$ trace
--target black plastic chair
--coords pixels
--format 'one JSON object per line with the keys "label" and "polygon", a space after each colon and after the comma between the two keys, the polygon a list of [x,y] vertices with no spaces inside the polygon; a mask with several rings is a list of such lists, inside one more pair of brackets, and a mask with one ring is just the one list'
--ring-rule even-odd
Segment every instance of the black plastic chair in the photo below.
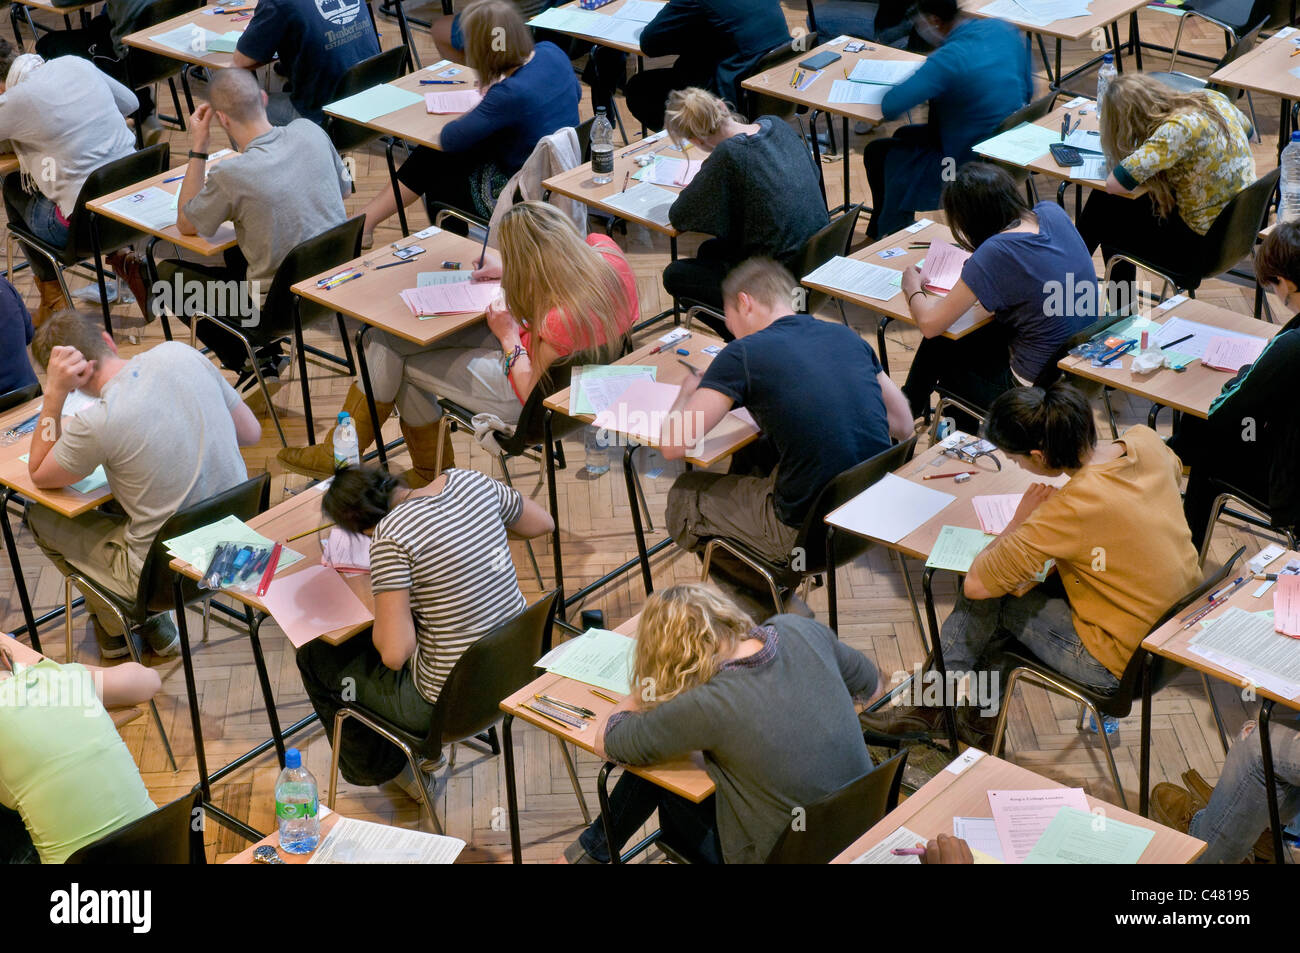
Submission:
{"label": "black plastic chair", "polygon": [[[1245,91],[1221,84],[1210,82],[1207,77],[1194,76],[1186,73],[1173,71],[1177,49],[1176,45],[1168,72],[1154,72],[1147,74],[1179,92],[1193,92],[1208,90],[1219,92],[1233,101],[1244,94],[1247,99],[1253,133],[1258,141],[1262,141],[1250,91]],[[1211,75],[1250,52],[1255,47],[1260,32],[1269,20],[1266,15],[1234,41],[1225,55],[1210,70]],[[1184,18],[1180,18],[1179,30],[1183,25]]]}
{"label": "black plastic chair", "polygon": [[[1013,112],[1000,123],[994,131],[994,136],[1006,132],[1024,123],[1035,123],[1051,112],[1059,95],[1054,91],[1038,99],[1030,102]],[[1032,172],[1024,167],[995,160],[990,160],[1005,170],[1020,185],[1025,187],[1027,200],[1031,206],[1037,202],[1037,194],[1032,182]]]}
{"label": "black plastic chair", "polygon": [[792,548],[806,556],[801,568],[775,564],[740,541],[724,537],[712,537],[707,540],[704,551],[701,579],[707,582],[715,552],[722,550],[753,572],[769,589],[777,614],[784,611],[783,592],[802,585],[807,590],[815,576],[825,572],[829,575],[832,620],[830,628],[835,629],[834,568],[854,559],[870,547],[870,541],[852,534],[833,534],[825,520],[826,515],[911,460],[917,437],[913,436],[837,475],[821,490],[803,522]]}
{"label": "black plastic chair", "polygon": [[69,238],[66,247],[56,247],[33,234],[22,221],[10,221],[7,226],[11,236],[25,246],[29,255],[35,254],[48,260],[53,266],[69,308],[74,304],[63,273],[64,269],[93,258],[106,331],[112,334],[112,329],[103,258],[105,254],[130,244],[143,241],[150,237],[131,226],[97,215],[85,207],[86,203],[133,185],[167,170],[169,163],[169,144],[159,143],[102,166],[90,173],[83,186],[69,219]]}
{"label": "black plastic chair", "polygon": [[[297,357],[309,443],[315,444],[306,355],[310,353],[345,368],[350,376],[357,372],[343,315],[294,294],[291,289],[294,284],[355,259],[360,255],[364,216],[359,215],[299,244],[288,253],[277,269],[261,311],[258,346],[291,337]],[[202,312],[191,314],[191,344],[196,343],[198,325],[205,321],[217,325],[239,339],[244,346],[282,445],[288,446],[282,426],[256,358],[256,348],[238,324],[224,318]],[[305,323],[331,315],[335,316],[345,356],[342,358],[304,343],[302,329]]]}
{"label": "black plastic chair", "polygon": [[[794,48],[791,40],[787,39],[763,54],[753,66],[743,72],[736,81],[737,89],[741,90],[744,111],[751,119],[764,114],[784,119],[794,115],[798,104],[750,90],[741,89],[741,85],[745,80],[762,73],[798,56],[807,56]],[[811,50],[818,45],[817,34],[802,36],[805,50]]]}
{"label": "black plastic chair", "polygon": [[765,864],[797,864],[822,865],[829,862],[845,850],[859,837],[880,821],[897,806],[908,750],[904,749],[859,778],[807,806],[803,826],[799,831],[788,825],[766,859]]}
{"label": "black plastic chair", "polygon": [[1183,4],[1168,69],[1172,71],[1179,52],[1183,31],[1189,16],[1204,20],[1224,31],[1226,36],[1225,49],[1230,49],[1250,28],[1251,24],[1268,22],[1276,5],[1274,0],[1189,0]]}
{"label": "black plastic chair", "polygon": [[[419,762],[447,763],[454,769],[454,745],[483,737],[493,754],[500,754],[495,725],[504,716],[499,703],[536,677],[535,665],[549,641],[555,614],[557,594],[554,590],[473,643],[457,661],[435,702],[429,731],[421,737],[337,695],[333,700],[339,706],[332,730],[332,754],[327,805],[333,808],[338,780],[341,732],[347,718],[355,719],[403,751],[420,788],[422,801],[438,834],[443,832]],[[584,800],[570,761],[570,777],[581,804]],[[566,760],[570,758],[567,748],[561,744]]]}
{"label": "black plastic chair", "polygon": [[[802,278],[837,256],[846,256],[849,251],[858,219],[863,206],[859,203],[849,208],[807,239],[791,264],[791,269],[795,275]],[[821,308],[832,297],[824,292],[804,288],[803,313],[812,313]],[[834,297],[843,323],[848,324],[842,300]]]}
{"label": "black plastic chair", "polygon": [[[1109,738],[1104,729],[1103,716],[1122,718],[1130,714],[1135,699],[1141,696],[1143,675],[1150,665],[1151,693],[1169,684],[1181,671],[1180,667],[1139,647],[1128,663],[1116,691],[1112,694],[1101,694],[1060,674],[1040,660],[1023,644],[1013,639],[1005,646],[1003,669],[1011,666],[996,725],[990,753],[998,757],[1004,744],[1010,703],[1017,685],[1022,681],[1042,686],[1048,690],[1075,700],[1080,706],[1077,728],[1082,732],[1084,712],[1091,713],[1109,765],[1111,776],[1122,806],[1127,809],[1127,801],[1118,772]],[[1223,566],[1165,612],[1151,628],[1153,632],[1198,601],[1223,585],[1246,550],[1242,546]],[[1204,676],[1203,682],[1223,738],[1223,725]],[[1150,713],[1143,712],[1144,721]]]}
{"label": "black plastic chair", "polygon": [[[189,113],[194,111],[193,97],[188,82],[189,65],[174,58],[129,47],[122,62],[126,72],[124,84],[135,91],[167,80],[176,113],[176,117],[165,117],[160,114],[158,118],[174,124],[184,131],[186,113],[182,110],[175,83],[176,77],[180,75]],[[135,22],[133,31],[149,29],[176,17],[204,7],[204,0],[152,0],[140,13]],[[143,146],[142,115],[139,111],[134,115],[137,147]]]}
{"label": "black plastic chair", "polygon": [[[177,609],[174,586],[175,573],[168,567],[173,557],[164,542],[231,515],[246,521],[266,509],[269,501],[270,478],[266,473],[178,512],[165,522],[156,535],[144,562],[135,594],[130,600],[108,590],[76,571],[68,575],[65,587],[65,618],[71,618],[73,585],[85,593],[92,593],[114,613],[126,637],[127,647],[136,663],[141,661],[141,652],[134,633],[156,614]],[[204,610],[204,640],[207,641],[211,592],[197,589],[197,584],[187,580],[184,588],[186,605],[202,602]],[[173,770],[178,769],[155,702],[149,701],[151,712]],[[272,705],[268,679],[263,665],[258,664],[269,712]],[[70,624],[67,630],[66,658],[73,658]],[[261,660],[259,651],[256,655],[259,664]],[[191,707],[197,700],[190,698]]]}
{"label": "black plastic chair", "polygon": [[[405,74],[410,55],[404,46],[398,46],[361,61],[348,68],[340,78],[332,100],[338,100],[364,91],[378,85],[391,82]],[[322,125],[339,155],[362,149],[381,137],[376,131],[365,126],[327,115]]]}
{"label": "black plastic chair", "polygon": [[195,790],[81,848],[67,858],[66,864],[125,865],[153,865],[206,864],[203,840],[203,824],[195,823],[202,809],[201,793]]}
{"label": "black plastic chair", "polygon": [[0,395],[0,412],[4,412],[34,399],[42,395],[42,389],[39,381],[25,387],[12,390]]}
{"label": "black plastic chair", "polygon": [[[1300,529],[1296,524],[1287,522],[1273,514],[1272,509],[1267,502],[1226,482],[1217,479],[1210,482],[1219,491],[1211,507],[1210,517],[1199,553],[1199,561],[1203,565],[1209,549],[1215,524],[1225,515],[1244,520],[1250,524],[1285,537],[1288,549],[1295,550]],[[1226,509],[1231,504],[1243,507],[1253,512],[1243,513]]]}

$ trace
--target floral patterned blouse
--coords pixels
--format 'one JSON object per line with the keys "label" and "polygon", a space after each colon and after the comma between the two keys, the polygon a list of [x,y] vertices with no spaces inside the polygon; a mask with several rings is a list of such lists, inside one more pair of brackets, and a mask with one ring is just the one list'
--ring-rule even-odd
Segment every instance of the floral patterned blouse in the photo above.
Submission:
{"label": "floral patterned blouse", "polygon": [[1199,234],[1204,235],[1220,212],[1235,195],[1255,181],[1255,166],[1249,143],[1250,125],[1245,116],[1222,94],[1208,90],[1208,96],[1231,130],[1229,136],[1202,111],[1182,111],[1172,116],[1158,127],[1146,141],[1114,168],[1115,178],[1126,188],[1132,190],[1159,172],[1165,172],[1176,198],[1176,211],[1186,224]]}

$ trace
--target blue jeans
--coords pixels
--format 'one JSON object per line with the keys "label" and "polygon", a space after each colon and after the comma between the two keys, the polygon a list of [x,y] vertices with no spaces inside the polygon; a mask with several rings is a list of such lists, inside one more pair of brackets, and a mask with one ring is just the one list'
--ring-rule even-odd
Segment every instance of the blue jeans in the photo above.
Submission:
{"label": "blue jeans", "polygon": [[[720,864],[722,860],[713,797],[697,804],[670,792],[628,771],[624,771],[610,794],[611,827],[620,850],[657,808],[662,838],[679,851],[698,862]],[[602,863],[610,863],[610,850],[606,838],[603,818],[598,816],[578,838],[582,848],[592,857]]]}
{"label": "blue jeans", "polygon": [[[4,179],[3,196],[8,221],[20,221],[37,237],[58,248],[66,247],[69,237],[69,229],[67,225],[59,221],[57,205],[40,192],[30,193],[23,188],[19,173],[15,172]],[[51,281],[57,278],[56,270],[43,255],[31,252],[23,245],[25,255],[29,261],[32,273],[40,281]]]}
{"label": "blue jeans", "polygon": [[[1260,833],[1270,825],[1264,783],[1263,758],[1257,728],[1250,722],[1248,730],[1231,746],[1221,776],[1207,807],[1192,818],[1188,830],[1189,835],[1208,842],[1207,849],[1196,862],[1201,864],[1238,863],[1249,854]],[[1271,722],[1270,736],[1280,817],[1284,823],[1300,814],[1300,716],[1278,708],[1286,720]]]}
{"label": "blue jeans", "polygon": [[1119,682],[1115,675],[1087,651],[1074,629],[1069,604],[1063,593],[1058,577],[1051,577],[1047,583],[1036,587],[1021,597],[1010,595],[984,600],[972,600],[959,593],[953,610],[941,627],[941,638],[945,667],[949,671],[973,672],[983,668],[999,666],[999,643],[1010,637],[1018,640],[1054,671],[1099,693],[1108,694],[1117,690]]}

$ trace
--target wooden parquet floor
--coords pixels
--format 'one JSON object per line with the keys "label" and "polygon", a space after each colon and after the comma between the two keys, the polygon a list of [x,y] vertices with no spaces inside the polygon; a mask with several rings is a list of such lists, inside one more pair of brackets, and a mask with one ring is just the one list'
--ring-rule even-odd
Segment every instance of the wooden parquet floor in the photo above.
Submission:
{"label": "wooden parquet floor", "polygon": [[[592,480],[581,468],[581,439],[565,447],[572,465],[558,476],[566,582],[571,590],[635,555],[629,510],[617,459],[611,472]],[[247,639],[243,632],[217,622],[209,643],[195,648],[201,715],[210,766],[223,764],[269,736]],[[894,561],[876,550],[840,573],[840,636],[875,659],[883,674],[909,670],[925,653]],[[1116,798],[1096,736],[1075,730],[1076,709],[1069,702],[1033,688],[1018,693],[1012,707],[1009,758],[1113,802]],[[538,863],[554,860],[583,825],[561,758],[550,738],[523,725],[517,735],[524,859]],[[508,861],[503,760],[463,748],[454,772],[443,772],[438,807],[447,832],[470,842],[466,860]],[[1187,675],[1154,700],[1154,780],[1174,779],[1190,765],[1212,781],[1220,774],[1224,754],[1199,680]],[[151,721],[141,717],[122,729],[156,803],[164,803],[190,790],[197,775],[180,661],[154,660],[164,684],[157,703],[180,766],[171,772]],[[266,754],[216,787],[216,803],[264,832],[273,828],[274,758]],[[643,315],[654,314],[669,305],[659,278],[669,254],[666,239],[634,226],[615,236],[635,266]],[[289,724],[310,712],[287,640],[269,623],[263,640],[281,722]],[[336,808],[348,815],[405,825],[419,824],[417,805],[394,786],[364,790],[343,783]],[[24,575],[39,613],[62,600],[62,580],[21,528],[18,540]],[[319,362],[310,365],[317,433],[326,429],[350,382],[334,369]],[[644,597],[638,577],[631,574],[589,599],[585,607],[602,609],[611,627],[639,610]],[[302,488],[304,480],[275,472],[275,430],[267,421],[262,443],[246,452],[250,473],[269,468],[274,475],[273,500]],[[355,214],[387,180],[383,154],[376,149],[356,156],[358,192],[346,205]],[[1114,736],[1121,775],[1130,801],[1137,797],[1137,711]],[[1255,149],[1260,174],[1275,167],[1278,107],[1269,97],[1254,97],[1263,140]],[[660,521],[667,492],[679,468],[651,459],[641,464],[651,513]],[[697,576],[697,560],[668,550],[653,561],[655,585],[660,587]],[[1205,301],[1250,314],[1253,287],[1215,280],[1201,290]],[[1212,558],[1222,559],[1241,544],[1253,553],[1270,541],[1252,529],[1223,524],[1216,535]],[[295,740],[324,790],[330,749],[320,726],[313,726]],[[299,384],[293,379],[277,396],[291,444],[305,442]],[[889,331],[892,373],[901,384],[919,335],[895,323]],[[0,624],[10,629],[22,622],[8,561],[0,561]],[[538,463],[522,459],[513,464],[514,485],[545,504],[545,488]],[[1142,38],[1170,46],[1177,20],[1160,11],[1143,10]],[[206,834],[210,860],[223,861],[245,846],[239,838],[211,823]],[[1222,37],[1196,21],[1185,32],[1184,49],[1220,56]],[[455,438],[458,463],[497,475],[494,462],[462,433]],[[73,619],[78,659],[99,661],[87,617],[79,611]],[[860,157],[864,136],[855,136],[849,166],[854,199],[870,201]],[[1146,421],[1147,404],[1117,395],[1116,408],[1125,425]],[[595,809],[596,760],[583,754],[577,764],[589,804]],[[121,345],[127,355],[163,340],[156,322]],[[519,548],[514,555],[526,596],[540,592],[525,555]],[[850,309],[849,322],[874,344],[875,317]],[[337,334],[325,325],[307,331],[311,344],[338,349]],[[63,656],[61,626],[54,624],[44,631],[46,649],[57,659]],[[1221,688],[1220,699],[1234,724],[1246,715],[1234,693]],[[834,161],[826,166],[828,192],[838,196],[843,164]],[[535,543],[545,581],[551,582],[549,540]],[[26,270],[15,281],[34,310],[36,297]],[[1080,62],[1087,52],[1084,44],[1067,44],[1065,65]],[[437,58],[427,34],[416,36],[425,63]],[[188,138],[179,131],[170,133],[173,154],[184,154]],[[816,589],[809,603],[824,618],[826,595]],[[392,23],[384,25],[384,46],[397,42],[398,31]],[[1167,57],[1148,54],[1147,68],[1167,69]],[[377,233],[378,242],[400,237],[395,224]],[[939,594],[941,618],[951,604],[951,590]],[[802,22],[802,12],[786,3],[792,26]],[[424,211],[413,208],[412,229],[424,226]],[[1188,72],[1204,72],[1204,66],[1179,63]],[[388,439],[398,436],[395,420],[388,422]],[[682,241],[682,255],[693,252],[694,242]],[[1088,89],[1091,73],[1078,86]]]}

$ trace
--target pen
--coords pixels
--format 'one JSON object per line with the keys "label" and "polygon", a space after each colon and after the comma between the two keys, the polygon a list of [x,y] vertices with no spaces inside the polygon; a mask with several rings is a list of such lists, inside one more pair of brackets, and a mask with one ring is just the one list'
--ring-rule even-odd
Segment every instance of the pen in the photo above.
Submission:
{"label": "pen", "polygon": [[1103,359],[1099,365],[1105,367],[1115,360],[1127,353],[1136,345],[1137,341],[1127,341],[1122,344],[1115,347],[1108,356],[1103,355]]}
{"label": "pen", "polygon": [[1256,573],[1252,575],[1255,580],[1270,581],[1276,582],[1280,574],[1275,573]]}
{"label": "pen", "polygon": [[679,363],[681,364],[689,370],[693,376],[698,377],[701,375],[700,369],[684,359],[678,358]]}
{"label": "pen", "polygon": [[1204,617],[1228,601],[1234,591],[1247,581],[1243,578],[1238,580],[1231,590],[1194,613],[1189,617],[1184,617],[1185,621],[1180,628],[1185,631]]}
{"label": "pen", "polygon": [[923,856],[927,853],[925,848],[895,848],[890,852],[895,856]]}
{"label": "pen", "polygon": [[625,181],[623,186],[620,192],[626,192],[630,178],[630,170],[625,172]]}
{"label": "pen", "polygon": [[405,259],[376,266],[374,270],[379,270],[396,266],[408,263],[415,259]]}
{"label": "pen", "polygon": [[169,183],[182,180],[185,178],[185,175],[183,174],[163,179],[163,184]]}
{"label": "pen", "polygon": [[232,18],[230,22],[240,22],[252,18],[252,13],[245,13],[238,16]]}
{"label": "pen", "polygon": [[335,524],[331,522],[307,531],[295,535],[287,538],[285,542],[293,541],[329,528],[333,527]]}
{"label": "pen", "polygon": [[599,690],[591,687],[589,690],[598,697],[617,704],[622,702],[622,700]]}
{"label": "pen", "polygon": [[346,275],[350,274],[356,269],[348,269],[346,270],[319,280],[316,283],[318,287],[322,287],[342,278]]}
{"label": "pen", "polygon": [[1061,141],[1064,141],[1069,133],[1070,123],[1070,115],[1067,111],[1061,121],[1061,133],[1060,137]]}
{"label": "pen", "polygon": [[276,542],[273,548],[265,570],[260,580],[256,595],[260,597],[265,595],[270,585],[276,571],[282,550],[282,543]]}
{"label": "pen", "polygon": [[467,81],[455,80],[419,80],[420,85],[456,85],[463,84]]}
{"label": "pen", "polygon": [[534,698],[552,705],[559,708],[572,712],[586,718],[596,718],[596,713],[584,707],[579,706],[559,700],[544,694],[535,694]]}
{"label": "pen", "polygon": [[573,728],[578,726],[570,724],[532,705],[525,703],[523,707],[525,707],[539,715],[555,723],[567,728]]}
{"label": "pen", "polygon": [[1244,581],[1245,577],[1238,577],[1231,583],[1227,584],[1217,591],[1208,597],[1208,601],[1212,602],[1227,594],[1229,594],[1241,585]]}
{"label": "pen", "polygon": [[1187,334],[1187,335],[1161,346],[1161,350],[1167,349],[1192,338],[1194,334]]}
{"label": "pen", "polygon": [[647,352],[652,355],[657,354],[664,350],[673,346],[691,337],[691,333],[688,332],[672,341],[661,343]]}
{"label": "pen", "polygon": [[938,474],[927,474],[922,477],[925,480],[954,477],[965,474],[977,474],[979,470],[965,470],[961,471],[956,471]]}
{"label": "pen", "polygon": [[322,290],[328,291],[352,280],[362,276],[361,272],[357,272],[325,286]]}
{"label": "pen", "polygon": [[651,137],[620,154],[620,158],[631,155],[661,140],[657,137]]}

